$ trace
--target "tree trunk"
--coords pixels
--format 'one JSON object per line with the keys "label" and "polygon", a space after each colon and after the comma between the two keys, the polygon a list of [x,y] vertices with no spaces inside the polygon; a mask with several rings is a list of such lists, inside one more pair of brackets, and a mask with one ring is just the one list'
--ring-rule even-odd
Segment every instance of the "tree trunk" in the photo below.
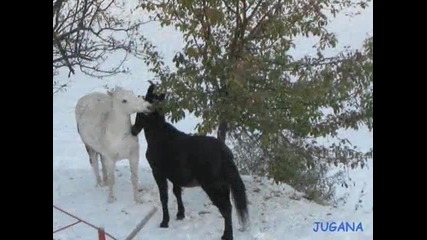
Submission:
{"label": "tree trunk", "polygon": [[227,122],[225,121],[221,121],[218,128],[217,137],[218,139],[225,143],[227,131],[228,130],[227,126]]}

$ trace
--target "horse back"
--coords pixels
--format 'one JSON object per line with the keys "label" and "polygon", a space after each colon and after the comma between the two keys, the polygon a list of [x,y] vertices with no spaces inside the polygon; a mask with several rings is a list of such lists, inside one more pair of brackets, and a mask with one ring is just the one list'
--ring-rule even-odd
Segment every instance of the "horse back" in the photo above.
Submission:
{"label": "horse back", "polygon": [[161,145],[152,146],[148,148],[146,157],[149,162],[151,167],[164,173],[169,180],[175,184],[187,187],[193,187],[204,182],[211,182],[223,178],[221,169],[223,164],[222,155],[223,143],[215,138],[206,136],[185,136],[165,142]]}
{"label": "horse back", "polygon": [[93,120],[97,120],[96,118],[108,112],[111,106],[111,99],[108,95],[101,93],[92,93],[84,96],[79,99],[76,105],[75,112],[77,122],[83,121],[88,119]]}

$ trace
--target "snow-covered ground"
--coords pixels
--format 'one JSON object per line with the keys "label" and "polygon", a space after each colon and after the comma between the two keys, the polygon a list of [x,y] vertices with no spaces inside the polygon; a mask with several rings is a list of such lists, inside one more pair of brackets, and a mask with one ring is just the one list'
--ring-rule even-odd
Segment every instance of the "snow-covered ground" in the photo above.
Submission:
{"label": "snow-covered ground", "polygon": [[[138,235],[141,239],[154,240],[173,239],[177,240],[192,239],[220,239],[223,229],[223,219],[202,190],[198,188],[185,189],[183,196],[187,218],[182,221],[177,221],[172,217],[169,229],[160,229],[161,213],[158,191],[145,158],[146,143],[143,132],[140,136],[141,141],[140,180],[144,187],[143,194],[144,203],[139,205],[133,202],[128,162],[124,160],[117,165],[117,201],[111,205],[106,202],[107,196],[106,189],[95,187],[95,179],[86,152],[77,132],[74,117],[74,107],[78,98],[86,93],[94,91],[104,91],[104,81],[92,80],[82,76],[82,78],[76,78],[71,87],[65,92],[54,96],[53,155],[53,200],[54,204],[98,226],[104,226],[108,232],[118,239],[126,237],[144,216],[150,211],[153,206],[157,206],[159,210]],[[350,175],[357,182],[357,186],[339,190],[339,194],[350,194],[346,205],[336,208],[321,206],[303,198],[290,187],[286,185],[275,185],[265,179],[255,179],[249,176],[243,177],[248,190],[251,228],[248,232],[239,232],[235,214],[233,213],[236,240],[257,239],[263,240],[278,239],[300,240],[323,239],[352,239],[356,240],[372,239],[373,230],[372,191],[372,163],[369,169],[350,171]],[[338,222],[361,223],[364,231],[352,232],[314,232],[315,222]],[[81,223],[71,228],[54,234],[55,239],[97,239],[97,232]],[[107,83],[112,86],[116,84],[133,89],[137,92],[143,94],[146,88],[137,86],[143,81],[137,80],[123,79]],[[73,222],[74,220],[54,209],[53,214],[54,230]],[[360,144],[372,142],[371,133],[362,132],[353,132],[350,137]],[[191,133],[198,119],[187,118],[176,124],[178,128]],[[170,189],[169,202],[171,217],[176,215],[176,200]],[[355,211],[355,204],[359,201],[360,189],[364,188],[362,207]]]}
{"label": "snow-covered ground", "polygon": [[[111,204],[107,203],[107,189],[95,186],[95,178],[90,166],[87,154],[77,132],[74,117],[74,108],[78,98],[87,93],[95,91],[105,91],[104,85],[112,86],[117,85],[132,89],[138,94],[145,94],[151,74],[147,73],[147,69],[141,61],[133,59],[126,64],[133,73],[105,81],[78,74],[72,77],[70,86],[67,91],[54,95],[53,113],[53,204],[98,226],[104,226],[106,231],[118,239],[124,239],[147,213],[156,205],[159,209],[135,239],[157,240],[220,239],[223,229],[223,219],[202,190],[198,188],[184,189],[183,199],[186,210],[186,218],[181,221],[175,220],[176,208],[176,200],[169,187],[169,207],[171,218],[168,230],[159,228],[161,213],[158,191],[145,157],[146,144],[144,134],[140,134],[141,149],[139,173],[140,181],[144,188],[142,192],[144,204],[136,204],[133,200],[128,161],[124,160],[117,164],[116,179],[117,201]],[[338,189],[338,196],[348,195],[347,203],[336,208],[318,205],[303,198],[288,185],[276,185],[265,179],[243,176],[248,193],[251,228],[245,232],[240,232],[234,209],[233,212],[234,236],[236,240],[258,239],[263,240],[368,240],[373,239],[373,169],[371,160],[368,168],[349,171],[349,174],[357,184],[347,189]],[[344,45],[359,47],[361,42],[372,29],[372,6],[365,14],[351,20],[339,19],[334,28]],[[170,30],[160,30],[153,26],[145,31],[169,60],[180,46],[180,35]],[[81,223],[66,230],[53,234],[54,239],[68,240],[81,239],[88,240],[97,239],[97,233],[91,228]],[[364,231],[314,232],[315,222],[329,223],[336,222],[338,227],[340,222],[360,224]],[[341,132],[364,150],[372,147],[372,133],[364,129],[357,132]],[[74,222],[75,220],[53,209],[53,230]],[[193,132],[198,119],[191,115],[174,125],[179,129],[189,133]],[[355,211],[355,205],[362,199],[361,206]],[[308,42],[301,45],[312,46]]]}

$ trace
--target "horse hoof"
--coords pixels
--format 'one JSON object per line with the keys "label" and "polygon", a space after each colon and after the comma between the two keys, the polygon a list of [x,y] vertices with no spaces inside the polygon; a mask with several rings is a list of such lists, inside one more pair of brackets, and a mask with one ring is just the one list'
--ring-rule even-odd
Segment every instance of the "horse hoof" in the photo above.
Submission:
{"label": "horse hoof", "polygon": [[168,228],[168,223],[163,222],[160,224],[160,228]]}
{"label": "horse hoof", "polygon": [[230,234],[223,234],[221,238],[221,240],[233,240],[233,235],[230,236]]}
{"label": "horse hoof", "polygon": [[185,218],[185,214],[183,213],[178,213],[176,217],[177,217],[177,220],[183,220]]}

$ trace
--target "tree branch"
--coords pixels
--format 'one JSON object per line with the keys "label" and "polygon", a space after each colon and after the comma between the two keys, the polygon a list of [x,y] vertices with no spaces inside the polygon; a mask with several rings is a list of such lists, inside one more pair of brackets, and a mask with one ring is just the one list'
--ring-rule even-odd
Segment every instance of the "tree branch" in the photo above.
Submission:
{"label": "tree branch", "polygon": [[228,6],[227,0],[222,0],[222,1],[226,7],[227,10],[234,14],[238,14],[237,13],[234,9],[233,10],[229,4]]}
{"label": "tree branch", "polygon": [[60,52],[63,57],[63,58],[66,63],[68,68],[69,68],[70,72],[68,76],[70,76],[70,73],[75,74],[75,72],[71,64],[70,63],[66,53],[61,44],[55,33],[54,32],[53,39],[54,37],[54,41]]}
{"label": "tree branch", "polygon": [[[137,57],[143,53],[138,48],[144,44],[138,43],[146,41],[144,38],[138,38],[138,27],[148,22],[136,20],[128,24],[120,17],[116,16],[112,9],[119,0],[75,0],[71,1],[63,0],[56,0],[53,4],[53,12],[54,16],[53,21],[53,65],[54,71],[63,67],[67,67],[70,71],[69,76],[74,73],[75,68],[79,67],[85,71],[93,71],[94,74],[99,73],[104,76],[107,73],[122,72],[119,68],[121,64],[112,70],[101,69],[101,64],[105,62],[107,58],[107,54],[123,49],[126,53],[125,61],[128,54],[131,54]],[[125,33],[124,37],[117,35],[119,32]]]}
{"label": "tree branch", "polygon": [[254,9],[248,18],[247,21],[250,22],[257,12],[259,7],[260,7],[264,0],[259,0],[256,5]]}

